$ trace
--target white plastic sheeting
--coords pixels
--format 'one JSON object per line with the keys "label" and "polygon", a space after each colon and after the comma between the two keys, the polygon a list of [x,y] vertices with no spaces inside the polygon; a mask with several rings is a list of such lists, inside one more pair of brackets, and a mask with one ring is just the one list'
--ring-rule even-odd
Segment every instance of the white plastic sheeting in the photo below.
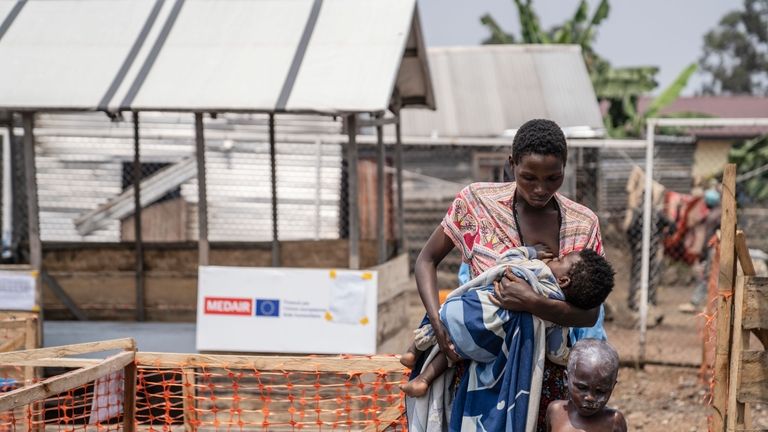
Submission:
{"label": "white plastic sheeting", "polygon": [[16,111],[89,110],[128,111],[313,112],[330,114],[385,111],[395,88],[407,76],[409,85],[399,89],[404,105],[434,107],[415,0],[111,0],[31,0],[24,2],[0,0],[0,25],[6,23],[7,31],[0,34],[0,110]]}

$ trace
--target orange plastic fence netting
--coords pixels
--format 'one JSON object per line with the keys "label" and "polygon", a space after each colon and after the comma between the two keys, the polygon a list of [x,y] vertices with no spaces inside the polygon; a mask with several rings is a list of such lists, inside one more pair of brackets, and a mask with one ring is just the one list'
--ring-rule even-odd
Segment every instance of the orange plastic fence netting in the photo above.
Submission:
{"label": "orange plastic fence netting", "polygon": [[[123,396],[124,374],[121,371],[104,376],[91,383],[73,388],[58,394],[16,408],[10,411],[0,412],[0,431],[45,431],[56,430],[67,431],[88,429],[105,431],[122,429]],[[25,382],[21,380],[7,385],[4,390],[8,392],[14,389],[35,384],[35,382]],[[6,371],[12,368],[2,368]]]}
{"label": "orange plastic fence netting", "polygon": [[[139,361],[136,368],[134,425],[136,430],[177,431],[257,430],[262,431],[307,430],[406,430],[404,399],[398,385],[408,380],[405,370],[394,366],[396,359],[385,368],[364,369],[366,357],[335,358],[334,366],[323,371],[323,357],[307,357],[302,371],[248,368],[248,357],[240,357],[241,361],[232,366],[220,361],[209,364],[181,361],[174,366],[167,359],[152,365]],[[88,384],[7,412],[0,413],[0,431],[11,431],[123,430],[123,413],[126,406],[124,398],[124,372],[120,369]],[[343,370],[341,361],[351,360],[350,370]],[[198,356],[210,359],[217,356]]]}

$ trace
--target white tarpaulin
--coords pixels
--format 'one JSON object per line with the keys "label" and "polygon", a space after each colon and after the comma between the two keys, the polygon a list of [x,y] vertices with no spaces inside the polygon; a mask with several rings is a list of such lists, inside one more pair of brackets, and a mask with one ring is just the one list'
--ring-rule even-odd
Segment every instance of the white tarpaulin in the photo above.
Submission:
{"label": "white tarpaulin", "polygon": [[35,302],[36,286],[36,272],[24,272],[0,271],[0,310],[18,310],[29,311],[38,310]]}
{"label": "white tarpaulin", "polygon": [[[103,110],[257,112],[317,112],[321,113],[376,112],[387,110],[396,85],[404,106],[434,107],[424,46],[414,0],[111,0],[32,0],[26,1],[0,0],[0,110]],[[409,82],[398,86],[406,76]]]}

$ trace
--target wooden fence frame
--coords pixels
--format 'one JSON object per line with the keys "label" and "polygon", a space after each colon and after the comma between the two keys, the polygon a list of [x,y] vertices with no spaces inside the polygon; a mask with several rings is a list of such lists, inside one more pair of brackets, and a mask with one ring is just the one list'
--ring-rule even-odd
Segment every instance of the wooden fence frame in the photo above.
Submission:
{"label": "wooden fence frame", "polygon": [[[187,354],[137,352],[135,341],[129,338],[104,341],[46,348],[0,353],[0,365],[7,366],[42,367],[58,367],[73,368],[72,371],[0,395],[0,412],[11,410],[75,388],[122,369],[124,373],[124,411],[123,431],[134,432],[135,428],[137,368],[157,368],[180,369],[182,373],[182,387],[184,406],[184,432],[195,432],[194,415],[195,393],[195,367],[222,367],[258,370],[347,373],[354,374],[360,372],[401,373],[405,370],[396,357],[388,356],[355,357],[335,356],[262,356]],[[382,409],[378,424],[369,424],[364,432],[384,431],[402,418],[404,414],[399,402]],[[115,350],[123,351],[104,359],[78,358],[64,358],[75,355]]]}
{"label": "wooden fence frame", "polygon": [[[755,272],[747,245],[745,233],[737,229],[735,190],[736,166],[728,163],[725,169],[723,179],[722,210],[720,248],[720,268],[718,284],[718,294],[720,298],[717,311],[717,332],[714,373],[712,430],[716,432],[747,431],[752,430],[748,403],[755,402],[768,403],[768,325],[768,278],[755,278]],[[751,332],[762,342],[763,350],[757,351],[750,350]]]}

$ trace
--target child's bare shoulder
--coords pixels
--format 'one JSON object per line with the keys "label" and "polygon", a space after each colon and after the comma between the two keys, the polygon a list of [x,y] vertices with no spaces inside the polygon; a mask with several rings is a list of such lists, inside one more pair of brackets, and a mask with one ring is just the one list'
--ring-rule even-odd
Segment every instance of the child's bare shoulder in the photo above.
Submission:
{"label": "child's bare shoulder", "polygon": [[623,415],[619,410],[606,407],[605,410],[605,417],[611,422],[613,432],[627,432],[627,424],[625,419]]}
{"label": "child's bare shoulder", "polygon": [[554,414],[558,412],[567,412],[567,408],[568,402],[567,400],[555,400],[550,403],[547,408],[547,416]]}

